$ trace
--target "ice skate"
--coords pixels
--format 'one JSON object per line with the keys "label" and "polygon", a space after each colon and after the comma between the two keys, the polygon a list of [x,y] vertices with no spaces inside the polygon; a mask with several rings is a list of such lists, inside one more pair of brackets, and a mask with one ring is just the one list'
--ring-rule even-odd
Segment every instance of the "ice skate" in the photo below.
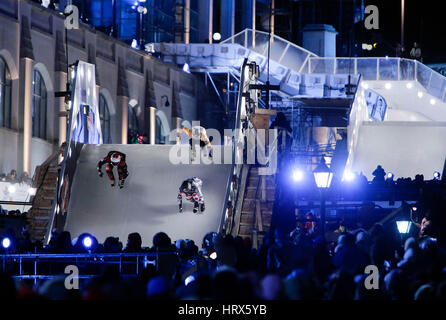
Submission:
{"label": "ice skate", "polygon": [[197,202],[194,203],[193,213],[197,213],[199,208],[199,203]]}

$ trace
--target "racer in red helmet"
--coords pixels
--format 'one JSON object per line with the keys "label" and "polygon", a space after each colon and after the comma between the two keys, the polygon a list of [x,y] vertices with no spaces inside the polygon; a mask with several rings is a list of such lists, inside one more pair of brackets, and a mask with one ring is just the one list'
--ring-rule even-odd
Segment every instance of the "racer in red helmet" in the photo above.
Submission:
{"label": "racer in red helmet", "polygon": [[121,190],[124,185],[125,180],[128,176],[127,166],[126,161],[126,156],[124,153],[117,151],[110,151],[107,156],[99,161],[97,167],[99,177],[103,176],[102,170],[102,166],[106,163],[106,172],[110,180],[112,181],[111,186],[114,187],[115,185],[115,178],[114,176],[113,169],[116,165],[119,178],[119,186]]}

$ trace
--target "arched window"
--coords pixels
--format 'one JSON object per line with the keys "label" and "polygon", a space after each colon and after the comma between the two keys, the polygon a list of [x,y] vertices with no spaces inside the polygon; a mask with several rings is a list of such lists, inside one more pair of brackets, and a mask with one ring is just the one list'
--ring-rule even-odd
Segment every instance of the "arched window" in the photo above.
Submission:
{"label": "arched window", "polygon": [[134,107],[133,107],[129,105],[128,108],[128,129],[131,130],[138,132],[139,131],[138,128],[137,118],[135,112]]}
{"label": "arched window", "polygon": [[102,94],[100,94],[99,99],[99,111],[103,141],[104,144],[109,144],[113,141],[111,139],[110,122],[110,114],[109,110],[108,105],[105,98]]}
{"label": "arched window", "polygon": [[7,65],[5,61],[0,57],[0,127],[4,127],[11,128],[11,78],[9,70]]}
{"label": "arched window", "polygon": [[159,116],[157,114],[156,117],[156,139],[155,143],[158,144],[166,144],[166,138],[164,135],[164,128],[161,120]]}
{"label": "arched window", "polygon": [[137,119],[134,108],[136,108],[129,105],[128,106],[128,143],[133,144],[137,144],[138,142],[138,135],[140,134],[138,126]]}
{"label": "arched window", "polygon": [[47,97],[47,90],[42,76],[39,71],[35,70],[33,72],[33,89],[32,112],[32,132],[33,137],[37,137],[42,139],[46,139],[46,135]]}

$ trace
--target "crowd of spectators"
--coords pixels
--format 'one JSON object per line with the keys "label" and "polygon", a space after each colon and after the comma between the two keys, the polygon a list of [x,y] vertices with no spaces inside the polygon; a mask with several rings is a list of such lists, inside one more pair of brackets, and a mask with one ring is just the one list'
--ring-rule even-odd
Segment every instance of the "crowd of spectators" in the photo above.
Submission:
{"label": "crowd of spectators", "polygon": [[[446,256],[436,239],[431,237],[432,225],[430,220],[425,218],[419,227],[419,234],[408,239],[395,241],[395,237],[382,225],[377,223],[368,231],[362,229],[339,233],[336,240],[330,241],[304,227],[299,227],[291,233],[276,229],[266,235],[260,248],[254,249],[250,239],[208,232],[199,246],[191,240],[178,240],[173,242],[167,234],[161,232],[153,236],[152,247],[143,247],[141,236],[137,233],[129,234],[125,247],[116,237],[109,237],[100,245],[94,237],[89,252],[83,245],[83,240],[90,235],[84,234],[72,240],[69,232],[54,234],[48,246],[43,247],[41,243],[33,243],[27,238],[17,241],[15,252],[78,253],[94,252],[111,253],[166,252],[172,254],[158,257],[158,268],[151,264],[140,268],[139,274],[133,278],[123,277],[117,265],[102,265],[100,275],[82,283],[80,290],[66,290],[64,286],[65,275],[41,282],[36,286],[17,281],[5,274],[0,275],[0,298],[37,299],[201,299],[221,300],[228,299],[264,300],[446,300]],[[367,290],[364,284],[366,276],[365,267],[373,264],[379,269],[379,289]]]}
{"label": "crowd of spectators", "polygon": [[31,184],[32,180],[29,175],[28,172],[23,172],[21,176],[19,177],[16,170],[11,170],[9,174],[4,173],[0,173],[0,182],[8,182],[13,184],[18,183],[22,183]]}
{"label": "crowd of spectators", "polygon": [[0,204],[0,215],[6,216],[21,217],[26,217],[27,213],[28,212],[23,212],[19,210],[8,210],[4,209]]}

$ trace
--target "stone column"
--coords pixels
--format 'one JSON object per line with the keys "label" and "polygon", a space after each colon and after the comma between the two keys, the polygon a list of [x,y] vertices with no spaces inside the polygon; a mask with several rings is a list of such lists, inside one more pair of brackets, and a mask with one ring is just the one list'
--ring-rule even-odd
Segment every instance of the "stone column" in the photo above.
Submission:
{"label": "stone column", "polygon": [[184,38],[184,42],[185,44],[189,44],[190,42],[190,10],[191,6],[190,4],[190,0],[185,0],[184,17],[184,33],[185,31]]}
{"label": "stone column", "polygon": [[153,145],[156,143],[156,110],[158,110],[154,107],[149,107],[150,116],[150,120],[149,127],[150,128],[149,137],[150,144]]}
{"label": "stone column", "polygon": [[23,172],[28,172],[31,176],[31,151],[32,129],[32,84],[33,64],[33,60],[29,58],[21,58],[20,65],[22,77],[21,80],[20,90],[23,103]]}
{"label": "stone column", "polygon": [[145,104],[148,109],[149,115],[149,143],[153,145],[156,143],[156,109],[157,111],[155,92],[153,82],[152,72],[148,70],[146,73],[145,94]]}
{"label": "stone column", "polygon": [[128,106],[129,98],[125,96],[117,96],[118,104],[122,109],[122,124],[121,139],[121,143],[123,144],[127,144],[128,142]]}
{"label": "stone column", "polygon": [[[56,31],[56,41],[55,64],[55,87],[56,91],[67,91],[67,64],[65,50],[65,45],[63,37],[62,31]],[[66,141],[67,137],[66,133],[67,129],[67,106],[65,102],[65,98],[56,98],[57,105],[55,109],[59,111],[59,127],[58,144],[59,146]]]}
{"label": "stone column", "polygon": [[33,68],[34,56],[28,20],[27,16],[22,16],[21,25],[20,52],[20,95],[21,107],[23,111],[23,172],[27,172],[32,176],[31,167],[31,151],[32,129],[32,88]]}

